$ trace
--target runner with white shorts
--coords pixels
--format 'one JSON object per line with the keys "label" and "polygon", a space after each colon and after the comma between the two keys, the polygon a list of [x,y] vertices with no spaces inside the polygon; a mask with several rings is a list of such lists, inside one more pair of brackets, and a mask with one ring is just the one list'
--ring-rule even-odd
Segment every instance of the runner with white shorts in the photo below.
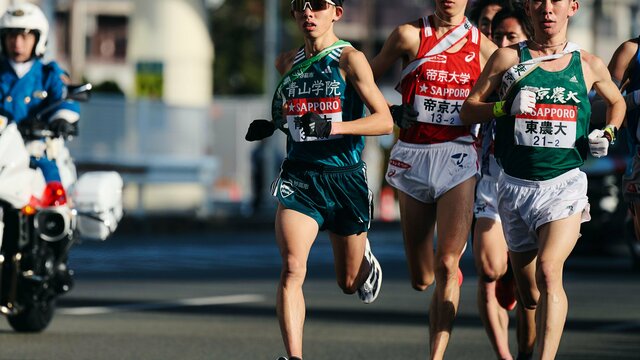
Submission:
{"label": "runner with white shorts", "polygon": [[[481,167],[482,177],[476,189],[476,200],[474,210],[475,220],[473,234],[473,252],[478,278],[477,302],[479,314],[490,342],[497,358],[504,360],[513,360],[509,339],[510,311],[516,309],[517,327],[516,336],[518,345],[517,360],[531,360],[535,341],[535,312],[524,308],[522,301],[517,301],[517,292],[512,267],[508,258],[508,250],[498,209],[498,178],[502,170],[494,157],[496,120],[481,125],[479,137],[481,146]],[[509,4],[502,4],[502,9],[493,15],[491,22],[491,36],[494,43],[500,47],[510,46],[531,37],[533,33],[532,25],[524,10],[524,5],[517,2]],[[488,4],[496,0],[487,0]]]}
{"label": "runner with white shorts", "polygon": [[[443,359],[450,336],[458,306],[462,274],[458,268],[460,256],[468,239],[472,218],[474,190],[478,173],[477,157],[472,129],[460,121],[459,113],[462,105],[476,81],[484,64],[497,47],[464,17],[467,0],[445,1],[436,1],[434,14],[399,26],[392,32],[380,52],[371,63],[375,78],[379,78],[399,60],[403,63],[402,76],[397,88],[402,93],[402,105],[391,106],[394,121],[400,128],[399,140],[392,151],[386,178],[389,183],[397,189],[405,249],[413,288],[424,292],[435,280],[435,290],[429,309],[430,331],[430,358]],[[434,236],[437,228],[438,239],[434,254]]]}
{"label": "runner with white shorts", "polygon": [[[605,156],[610,142],[614,141],[615,131],[622,123],[625,110],[624,101],[603,62],[599,58],[566,41],[569,19],[576,14],[580,6],[577,0],[526,1],[526,10],[534,27],[534,34],[531,40],[500,49],[494,53],[462,108],[461,119],[468,124],[496,120],[496,141],[495,154],[504,172],[499,182],[499,210],[510,249],[510,256],[521,300],[527,308],[536,309],[536,343],[535,358],[552,359],[556,357],[568,310],[568,303],[562,280],[563,266],[578,240],[581,222],[587,217],[586,178],[578,169],[583,163],[588,152],[597,157]],[[593,88],[602,97],[608,106],[606,127],[588,133],[591,111],[588,93]],[[498,90],[501,101],[488,103],[489,96]]]}

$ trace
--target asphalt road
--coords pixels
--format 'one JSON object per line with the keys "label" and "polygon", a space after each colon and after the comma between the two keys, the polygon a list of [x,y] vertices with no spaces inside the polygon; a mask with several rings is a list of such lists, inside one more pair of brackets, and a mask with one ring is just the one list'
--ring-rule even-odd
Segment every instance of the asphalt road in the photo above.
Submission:
{"label": "asphalt road", "polygon": [[[59,300],[59,309],[50,327],[40,334],[17,334],[4,322],[0,321],[0,359],[274,359],[284,353],[274,309],[275,290],[279,269],[278,253],[270,229],[247,230],[214,230],[120,233],[103,243],[85,243],[75,248],[70,261],[77,274],[75,288]],[[374,304],[364,305],[354,296],[343,295],[335,284],[328,240],[322,235],[314,247],[309,263],[309,273],[305,288],[308,311],[305,329],[305,359],[427,359],[427,312],[432,290],[422,293],[415,292],[409,286],[399,230],[394,226],[371,230],[372,247],[382,265],[384,276],[382,293]],[[571,257],[566,269],[565,281],[570,303],[570,310],[558,359],[640,359],[640,274],[628,271],[628,260],[619,253]],[[465,277],[460,308],[447,355],[447,359],[495,359],[478,317],[475,302],[476,280],[471,257],[468,251],[462,260]]]}

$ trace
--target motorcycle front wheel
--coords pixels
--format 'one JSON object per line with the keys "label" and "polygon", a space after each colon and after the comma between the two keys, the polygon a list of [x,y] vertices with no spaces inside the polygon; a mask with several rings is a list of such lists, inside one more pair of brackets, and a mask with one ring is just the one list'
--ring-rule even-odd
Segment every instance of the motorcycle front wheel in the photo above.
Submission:
{"label": "motorcycle front wheel", "polygon": [[54,298],[47,301],[41,301],[26,305],[24,309],[19,314],[13,315],[8,317],[8,322],[13,329],[18,332],[39,332],[43,330],[48,326],[52,319],[55,311],[56,302]]}

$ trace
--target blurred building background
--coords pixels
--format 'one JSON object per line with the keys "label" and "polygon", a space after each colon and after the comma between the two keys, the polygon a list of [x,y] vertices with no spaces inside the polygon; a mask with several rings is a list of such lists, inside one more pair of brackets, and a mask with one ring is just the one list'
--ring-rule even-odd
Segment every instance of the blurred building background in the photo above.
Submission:
{"label": "blurred building background", "polygon": [[[299,46],[302,42],[290,17],[289,0],[33,0],[43,7],[52,24],[47,57],[56,59],[69,71],[74,81],[90,81],[98,88],[91,101],[82,105],[80,136],[69,145],[80,170],[103,168],[117,169],[126,180],[125,201],[130,213],[189,211],[208,216],[226,212],[250,212],[255,193],[251,183],[262,176],[257,207],[272,208],[266,190],[277,169],[284,147],[284,137],[280,135],[260,144],[245,142],[244,135],[251,120],[270,117],[269,107],[272,90],[278,77],[272,64],[278,52]],[[608,62],[616,47],[625,40],[640,35],[640,6],[637,0],[580,0],[581,8],[570,26],[570,39]],[[375,55],[392,29],[399,24],[432,12],[432,0],[346,0],[345,17],[335,26],[338,35],[351,42],[371,57]],[[393,137],[369,138],[366,153],[372,187],[379,192],[385,165],[381,149],[392,145]],[[392,89],[400,71],[399,65],[379,83],[391,102],[400,101]],[[0,0],[0,8],[4,8],[12,0]]]}

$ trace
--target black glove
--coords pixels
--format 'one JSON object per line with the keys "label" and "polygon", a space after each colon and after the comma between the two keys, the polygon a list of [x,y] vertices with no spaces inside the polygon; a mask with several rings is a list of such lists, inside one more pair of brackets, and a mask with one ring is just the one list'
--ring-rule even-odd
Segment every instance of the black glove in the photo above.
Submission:
{"label": "black glove", "polygon": [[262,140],[263,139],[272,136],[276,129],[275,124],[271,121],[264,119],[259,119],[252,121],[245,136],[245,140],[250,141]]}
{"label": "black glove", "polygon": [[331,132],[332,123],[328,120],[322,118],[316,113],[312,112],[308,112],[300,117],[300,125],[304,136],[306,137],[310,136],[318,138],[328,138]]}
{"label": "black glove", "polygon": [[56,136],[60,136],[66,138],[70,136],[76,136],[78,133],[76,125],[71,123],[66,120],[59,118],[52,120],[49,124],[49,128]]}
{"label": "black glove", "polygon": [[401,105],[391,105],[390,109],[394,123],[402,129],[407,129],[416,124],[417,122],[418,112],[409,105],[405,104]]}
{"label": "black glove", "polygon": [[35,133],[45,128],[45,124],[41,121],[32,118],[28,118],[20,121],[17,125],[18,129],[24,138],[29,139],[36,138]]}

